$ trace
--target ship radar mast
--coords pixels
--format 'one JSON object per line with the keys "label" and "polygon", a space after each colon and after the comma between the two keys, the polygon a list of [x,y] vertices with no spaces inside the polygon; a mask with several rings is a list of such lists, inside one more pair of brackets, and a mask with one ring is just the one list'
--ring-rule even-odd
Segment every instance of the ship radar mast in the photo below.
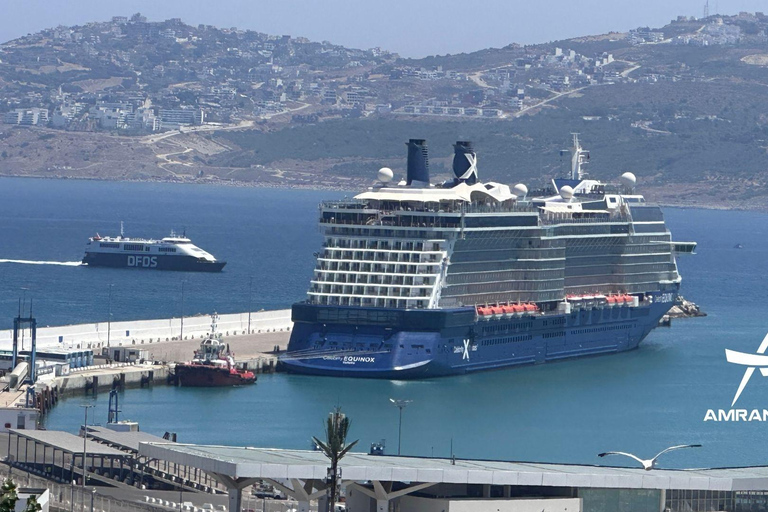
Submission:
{"label": "ship radar mast", "polygon": [[219,317],[218,315],[215,311],[211,316],[211,337],[215,337],[217,332],[217,324]]}
{"label": "ship radar mast", "polygon": [[573,145],[570,149],[571,157],[571,174],[570,178],[573,180],[581,180],[586,176],[586,172],[582,170],[582,166],[589,162],[589,151],[582,148],[578,137],[579,133],[572,133],[573,139]]}
{"label": "ship radar mast", "polygon": [[120,238],[123,239],[124,237],[124,225],[123,221],[120,221]]}

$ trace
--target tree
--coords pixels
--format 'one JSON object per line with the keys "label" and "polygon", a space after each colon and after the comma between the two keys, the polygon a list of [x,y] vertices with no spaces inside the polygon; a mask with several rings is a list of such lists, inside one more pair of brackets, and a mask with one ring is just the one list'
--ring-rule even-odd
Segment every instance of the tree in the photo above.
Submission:
{"label": "tree", "polygon": [[2,492],[2,496],[0,500],[0,512],[13,512],[15,508],[15,505],[18,500],[17,487],[15,483],[9,478],[4,481],[0,489]]}
{"label": "tree", "polygon": [[[0,487],[2,494],[0,498],[0,512],[13,512],[18,499],[17,486],[10,478],[7,478]],[[27,500],[26,509],[25,507],[24,512],[40,512],[42,509],[35,496],[30,496]]]}
{"label": "tree", "polygon": [[351,422],[341,411],[341,407],[337,407],[330,413],[325,426],[326,441],[324,442],[313,436],[314,442],[329,460],[331,465],[330,499],[328,505],[331,512],[335,510],[338,491],[337,485],[338,463],[358,442],[358,439],[347,445],[346,440],[349,430]]}

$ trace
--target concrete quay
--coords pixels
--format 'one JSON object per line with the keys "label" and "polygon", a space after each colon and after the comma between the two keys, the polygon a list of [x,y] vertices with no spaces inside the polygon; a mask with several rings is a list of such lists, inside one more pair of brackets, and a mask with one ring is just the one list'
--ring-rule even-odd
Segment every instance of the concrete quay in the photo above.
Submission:
{"label": "concrete quay", "polygon": [[[100,322],[87,324],[47,327],[38,327],[37,332],[37,348],[41,350],[51,348],[88,348],[97,350],[107,346],[139,346],[143,349],[147,345],[178,340],[182,341],[203,338],[211,329],[211,317],[206,315],[183,318],[179,318],[110,322]],[[219,315],[217,324],[219,333],[226,337],[240,335],[286,332],[292,330],[291,309],[251,312]],[[0,330],[0,350],[12,350],[12,330]]]}
{"label": "concrete quay", "polygon": [[139,364],[122,363],[109,365],[94,365],[66,375],[55,377],[48,382],[42,382],[44,386],[53,389],[57,389],[59,395],[106,391],[116,388],[135,387],[142,387],[154,384],[165,384],[168,380],[170,369],[168,365],[147,363]]}
{"label": "concrete quay", "polygon": [[[262,358],[269,360],[276,359],[275,346],[281,351],[286,350],[291,331],[287,330],[257,334],[242,334],[225,336],[221,338],[230,345],[230,350],[234,352],[236,361],[241,362]],[[194,351],[199,349],[201,339],[187,340],[175,340],[140,346],[138,348],[147,351],[151,359],[155,361],[174,362],[188,361],[192,358]]]}

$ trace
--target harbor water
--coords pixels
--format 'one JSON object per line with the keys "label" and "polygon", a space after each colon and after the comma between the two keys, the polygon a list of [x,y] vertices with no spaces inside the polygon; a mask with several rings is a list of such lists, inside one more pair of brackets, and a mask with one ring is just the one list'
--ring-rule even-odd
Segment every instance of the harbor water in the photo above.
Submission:
{"label": "harbor water", "polygon": [[[261,376],[256,387],[224,389],[192,389],[161,386],[125,391],[121,401],[124,417],[136,420],[150,433],[176,432],[181,442],[309,449],[311,435],[322,435],[324,417],[331,408],[340,404],[352,420],[351,436],[366,450],[369,443],[386,439],[388,454],[397,451],[398,412],[388,398],[413,399],[403,414],[402,453],[412,455],[450,457],[452,445],[456,457],[579,463],[626,463],[621,459],[598,459],[596,453],[618,449],[649,457],[670,444],[701,443],[704,447],[666,455],[660,466],[691,467],[765,464],[768,448],[758,441],[767,427],[763,422],[704,422],[707,410],[729,409],[745,368],[725,362],[724,348],[754,353],[768,329],[768,215],[750,212],[666,208],[666,221],[676,240],[699,242],[698,254],[679,258],[683,295],[701,306],[708,317],[673,321],[671,328],[656,328],[636,352],[457,377],[411,382],[337,379],[278,374]],[[345,195],[334,192],[168,185],[2,179],[0,183],[0,323],[7,329],[22,294],[35,298],[35,314],[42,325],[105,320],[108,284],[114,284],[112,309],[116,320],[179,315],[181,280],[186,280],[185,312],[233,312],[247,309],[250,277],[253,276],[253,308],[283,308],[304,296],[321,240],[316,228],[317,201]],[[229,262],[223,274],[203,275],[86,268],[72,265],[11,263],[6,260],[69,262],[79,260],[86,236],[115,233],[124,219],[129,235],[162,236],[171,228],[184,229],[198,245]],[[82,422],[82,400],[95,401],[95,423],[107,421],[107,394],[92,398],[69,398],[58,405],[46,419],[46,428],[75,431]],[[756,371],[735,407],[748,410],[768,408],[768,380]]]}

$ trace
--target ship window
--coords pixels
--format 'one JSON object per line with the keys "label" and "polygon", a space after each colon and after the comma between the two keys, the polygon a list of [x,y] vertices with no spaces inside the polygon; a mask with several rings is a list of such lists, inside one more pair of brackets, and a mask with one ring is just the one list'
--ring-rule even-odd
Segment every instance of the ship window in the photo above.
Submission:
{"label": "ship window", "polygon": [[111,248],[118,249],[120,248],[120,244],[118,243],[101,243],[99,244],[101,248]]}
{"label": "ship window", "polygon": [[144,245],[142,244],[124,244],[123,246],[123,250],[130,251],[143,251],[144,249]]}
{"label": "ship window", "polygon": [[170,253],[176,253],[177,251],[175,247],[161,247],[157,250],[159,250],[159,252]]}

